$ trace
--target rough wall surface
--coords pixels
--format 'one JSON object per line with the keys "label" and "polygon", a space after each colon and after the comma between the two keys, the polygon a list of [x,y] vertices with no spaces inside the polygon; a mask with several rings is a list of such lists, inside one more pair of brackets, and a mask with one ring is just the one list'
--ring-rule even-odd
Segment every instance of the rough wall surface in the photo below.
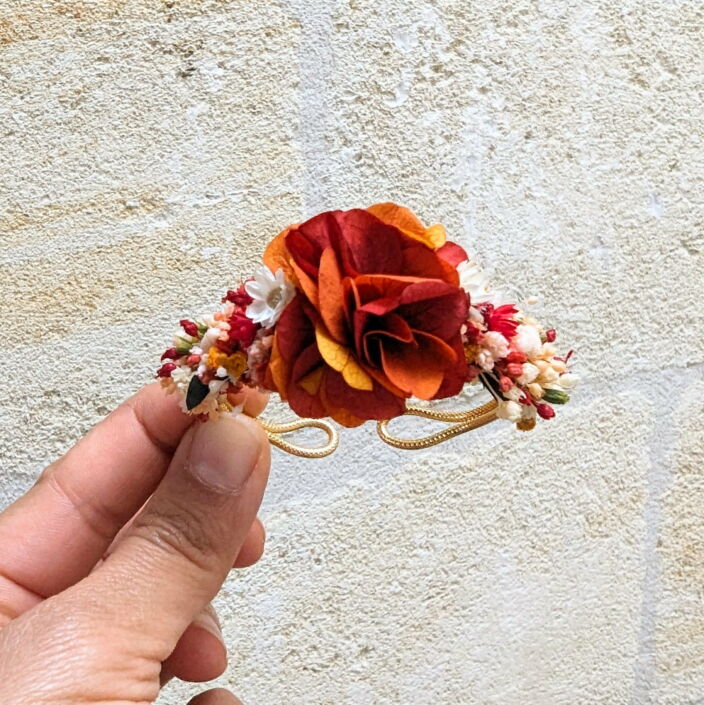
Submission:
{"label": "rough wall surface", "polygon": [[[504,281],[541,298],[550,321],[576,349],[584,384],[559,419],[525,436],[498,422],[442,448],[408,455],[379,444],[370,427],[344,433],[344,449],[330,461],[301,461],[277,454],[263,514],[270,538],[262,563],[229,579],[218,601],[233,662],[223,679],[250,705],[443,703],[514,705],[697,703],[704,697],[704,441],[703,192],[704,8],[694,1],[520,0],[109,0],[0,0],[0,314],[4,336],[0,438],[0,480],[4,504],[22,492],[44,466],[149,377],[176,319],[208,310],[226,286],[252,270],[266,242],[281,226],[329,207],[351,207],[389,198],[410,205],[427,221],[440,222]],[[182,705],[194,688],[174,684],[160,702]]]}

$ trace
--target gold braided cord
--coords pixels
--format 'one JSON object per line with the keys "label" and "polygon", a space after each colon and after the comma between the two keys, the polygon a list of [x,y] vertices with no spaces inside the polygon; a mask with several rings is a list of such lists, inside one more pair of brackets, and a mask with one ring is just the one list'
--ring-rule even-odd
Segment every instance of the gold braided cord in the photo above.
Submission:
{"label": "gold braided cord", "polygon": [[[259,419],[271,443],[282,450],[298,457],[311,458],[321,458],[330,455],[337,449],[339,442],[339,435],[337,431],[329,422],[322,420],[301,419],[286,423],[274,423]],[[324,431],[327,437],[327,442],[319,447],[298,446],[285,440],[280,436],[289,433],[310,428],[316,428]]]}
{"label": "gold braided cord", "polygon": [[396,448],[408,450],[417,450],[431,447],[469,431],[474,430],[495,420],[496,414],[497,402],[493,400],[477,408],[465,411],[457,412],[445,411],[412,405],[408,405],[405,415],[415,416],[453,424],[449,427],[443,430],[427,436],[415,439],[408,439],[395,436],[387,431],[390,420],[378,421],[377,426],[377,432],[382,441]]}
{"label": "gold braided cord", "polygon": [[[485,425],[496,419],[496,401],[492,400],[477,408],[464,411],[447,411],[412,405],[408,405],[404,416],[414,416],[451,424],[448,428],[427,436],[415,439],[400,438],[389,433],[388,426],[392,420],[378,421],[377,426],[377,433],[384,442],[399,449],[416,450],[432,447],[457,436]],[[260,419],[263,428],[272,444],[282,450],[295,456],[307,458],[321,458],[332,454],[339,446],[339,435],[334,426],[325,420],[311,419],[300,419],[285,423],[274,423]],[[326,434],[327,442],[320,446],[300,446],[285,440],[282,436],[289,433],[310,428],[320,429]]]}

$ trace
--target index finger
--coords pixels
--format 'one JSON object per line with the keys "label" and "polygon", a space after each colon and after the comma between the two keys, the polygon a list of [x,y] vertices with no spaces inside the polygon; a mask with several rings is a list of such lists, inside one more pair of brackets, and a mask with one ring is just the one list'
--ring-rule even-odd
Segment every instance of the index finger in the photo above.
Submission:
{"label": "index finger", "polygon": [[[183,434],[194,420],[180,410],[176,398],[165,394],[157,382],[145,387],[107,416],[64,456],[48,468],[34,487],[0,516],[0,576],[39,597],[56,594],[87,575],[103,554],[118,531],[141,507],[158,485]],[[264,395],[248,389],[245,400],[245,411],[253,415],[260,413],[266,402]],[[0,590],[4,603],[8,593],[6,584]]]}

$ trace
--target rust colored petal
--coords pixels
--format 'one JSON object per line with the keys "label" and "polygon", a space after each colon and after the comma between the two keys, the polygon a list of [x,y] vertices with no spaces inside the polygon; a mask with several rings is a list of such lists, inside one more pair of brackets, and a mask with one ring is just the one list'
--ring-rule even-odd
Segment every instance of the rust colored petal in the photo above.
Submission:
{"label": "rust colored petal", "polygon": [[459,286],[459,276],[455,268],[437,255],[434,251],[414,243],[403,250],[403,257],[402,270],[405,275],[415,276],[427,279],[440,279],[455,286]]}
{"label": "rust colored petal", "polygon": [[298,267],[301,270],[314,280],[317,279],[319,262],[323,247],[317,242],[309,237],[304,229],[305,223],[303,225],[289,231],[286,237],[285,243],[292,260]]}
{"label": "rust colored petal", "polygon": [[395,395],[379,384],[375,384],[372,391],[355,390],[348,386],[340,374],[327,367],[324,377],[324,397],[333,400],[336,407],[345,409],[349,413],[356,417],[371,420],[381,420],[395,417],[402,414],[405,410],[405,399]]}
{"label": "rust colored petal", "polygon": [[325,386],[321,386],[321,399],[326,409],[329,416],[336,422],[345,427],[351,428],[360,426],[368,420],[355,416],[347,410],[340,407],[329,399],[325,393]]}
{"label": "rust colored petal", "polygon": [[432,399],[441,399],[453,397],[460,393],[464,385],[468,380],[468,368],[465,359],[465,355],[460,336],[458,335],[450,343],[455,351],[457,358],[456,362],[446,369],[445,376],[442,384]]}
{"label": "rust colored petal", "polygon": [[326,412],[318,391],[322,382],[325,367],[315,344],[307,347],[297,358],[294,362],[289,383],[287,389],[288,402],[293,411],[301,417],[320,418],[326,416]]}
{"label": "rust colored petal", "polygon": [[381,221],[377,217],[362,209],[354,209],[344,213],[343,237],[349,249],[354,267],[358,271],[349,274],[364,273],[368,274],[379,273],[400,273],[402,265],[402,252],[404,241],[404,236],[398,229]]}
{"label": "rust colored petal", "polygon": [[[448,340],[458,335],[461,326],[467,318],[469,306],[467,296],[463,291],[456,288],[448,288],[443,295],[439,287],[433,290],[429,287],[424,290],[416,290],[405,295],[408,302],[399,306],[397,313],[407,321],[412,328],[430,333],[444,340]],[[438,292],[438,296],[431,296],[433,291]]]}
{"label": "rust colored petal", "polygon": [[392,382],[407,393],[422,399],[432,399],[441,387],[447,367],[456,361],[456,352],[451,346],[438,338],[415,330],[416,345],[400,344],[390,340],[382,342],[382,359],[384,371]]}
{"label": "rust colored petal", "polygon": [[384,316],[374,318],[372,323],[376,326],[371,328],[365,332],[364,337],[375,336],[387,336],[403,343],[412,343],[413,339],[413,331],[404,318],[395,313],[391,313]]}
{"label": "rust colored petal", "polygon": [[453,242],[448,241],[436,251],[436,254],[445,261],[455,268],[462,262],[468,260],[468,256],[465,250],[459,245]]}
{"label": "rust colored petal", "polygon": [[306,309],[302,296],[296,295],[284,310],[277,323],[275,337],[281,355],[291,364],[304,348],[315,342],[314,325],[309,314]]}

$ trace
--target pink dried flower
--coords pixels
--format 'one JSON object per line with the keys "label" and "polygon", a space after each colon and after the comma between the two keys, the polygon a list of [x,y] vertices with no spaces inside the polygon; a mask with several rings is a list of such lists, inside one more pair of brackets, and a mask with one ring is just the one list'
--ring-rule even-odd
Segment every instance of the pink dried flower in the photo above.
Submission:
{"label": "pink dried flower", "polygon": [[502,375],[499,380],[499,384],[500,390],[504,393],[508,392],[514,385],[513,381],[509,377]]}
{"label": "pink dried flower", "polygon": [[186,364],[192,368],[194,368],[198,366],[201,360],[201,356],[197,354],[190,354],[186,360]]}

